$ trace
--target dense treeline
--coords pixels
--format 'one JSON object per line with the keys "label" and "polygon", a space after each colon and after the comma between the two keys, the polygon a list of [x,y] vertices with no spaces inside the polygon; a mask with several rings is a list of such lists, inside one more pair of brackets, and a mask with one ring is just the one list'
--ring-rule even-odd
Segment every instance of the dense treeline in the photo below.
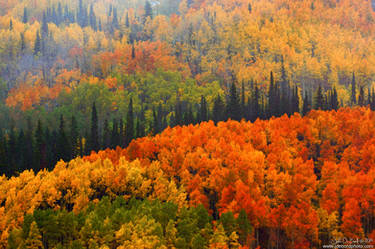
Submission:
{"label": "dense treeline", "polygon": [[[320,248],[335,239],[345,238],[375,239],[374,195],[375,191],[375,135],[375,113],[368,108],[343,108],[337,111],[312,111],[304,117],[298,114],[254,122],[236,121],[219,122],[216,126],[213,121],[181,127],[168,128],[160,134],[133,140],[126,149],[104,150],[83,158],[77,158],[67,163],[60,161],[52,171],[43,170],[35,174],[31,171],[24,171],[17,177],[0,177],[0,245],[14,247],[34,243],[42,248],[58,247],[62,248],[83,247],[115,248],[122,245],[126,248],[138,248],[140,243],[151,249],[156,245],[180,248],[195,248],[199,245],[206,245],[210,248]],[[175,240],[170,241],[168,231],[173,231]]]}
{"label": "dense treeline", "polygon": [[[141,108],[140,112],[135,112],[132,97],[128,102],[126,116],[117,118],[100,120],[95,103],[92,104],[91,112],[90,129],[79,128],[75,115],[64,117],[61,113],[57,127],[48,127],[38,120],[27,119],[26,129],[16,129],[14,123],[7,129],[0,133],[0,151],[1,155],[0,168],[0,173],[4,173],[9,176],[27,169],[38,171],[44,168],[52,169],[55,164],[60,160],[68,161],[78,156],[88,155],[92,151],[97,151],[101,149],[121,147],[127,147],[133,139],[162,132],[165,128],[183,125],[195,124],[213,119],[215,123],[229,119],[240,121],[244,119],[254,122],[257,118],[264,119],[297,113],[305,115],[312,109],[329,110],[336,110],[341,106],[338,99],[337,92],[335,87],[325,93],[320,85],[314,93],[305,92],[302,100],[298,88],[291,86],[284,80],[276,81],[271,71],[269,89],[265,92],[260,89],[256,83],[243,84],[239,90],[233,82],[227,95],[223,96],[217,95],[210,105],[204,96],[200,96],[200,103],[180,100],[178,96],[174,105],[170,107],[160,104],[149,110]],[[352,105],[369,106],[375,111],[375,93],[369,90],[365,93],[362,86],[357,95],[355,77],[353,73],[352,90]],[[150,116],[147,120],[146,113]]]}

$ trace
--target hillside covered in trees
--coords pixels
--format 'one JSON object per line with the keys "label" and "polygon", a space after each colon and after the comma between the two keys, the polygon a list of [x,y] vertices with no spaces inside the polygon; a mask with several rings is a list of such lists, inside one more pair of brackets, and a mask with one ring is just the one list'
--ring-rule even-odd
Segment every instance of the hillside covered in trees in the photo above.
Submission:
{"label": "hillside covered in trees", "polygon": [[0,177],[0,226],[2,247],[15,248],[118,248],[317,248],[332,242],[332,238],[366,238],[370,244],[375,238],[375,156],[374,149],[375,113],[367,108],[346,109],[336,111],[313,111],[305,117],[296,114],[291,117],[272,118],[268,121],[258,120],[254,123],[242,121],[219,122],[217,126],[211,121],[189,126],[170,128],[158,135],[134,140],[126,149],[106,150],[67,162],[60,161],[52,171],[43,170],[36,174],[26,170],[17,177]]}
{"label": "hillside covered in trees", "polygon": [[[313,0],[293,1],[247,0],[223,1],[219,0],[103,1],[60,1],[2,0],[0,14],[0,150],[2,154],[0,172],[10,175],[28,168],[52,168],[59,159],[71,160],[77,155],[87,155],[91,151],[119,145],[125,147],[133,138],[161,132],[164,128],[210,120],[244,119],[253,121],[298,112],[305,114],[311,109],[335,110],[339,107],[357,105],[375,107],[375,95],[373,91],[375,47],[374,37],[375,25],[375,2],[368,0]],[[94,101],[96,106],[97,127],[91,127]]]}

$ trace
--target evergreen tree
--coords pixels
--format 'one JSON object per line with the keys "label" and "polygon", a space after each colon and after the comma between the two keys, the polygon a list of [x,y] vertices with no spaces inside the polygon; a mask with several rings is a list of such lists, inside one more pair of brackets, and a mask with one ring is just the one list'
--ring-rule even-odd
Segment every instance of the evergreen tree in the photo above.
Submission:
{"label": "evergreen tree", "polygon": [[38,30],[36,34],[36,39],[34,45],[34,55],[38,55],[41,51],[41,40],[40,35]]}
{"label": "evergreen tree", "polygon": [[28,12],[26,7],[24,7],[23,18],[22,17],[22,22],[26,24],[28,21]]}
{"label": "evergreen tree", "polygon": [[227,105],[227,113],[228,117],[234,120],[240,121],[241,117],[241,107],[239,97],[237,93],[237,91],[234,81],[231,86],[230,93]]}
{"label": "evergreen tree", "polygon": [[351,97],[351,105],[355,105],[357,103],[356,98],[356,85],[355,74],[353,71],[351,86],[352,90]]}
{"label": "evergreen tree", "polygon": [[111,143],[110,144],[111,135],[109,127],[108,120],[106,119],[105,118],[104,125],[102,141],[102,149],[104,149],[109,148]]}
{"label": "evergreen tree", "polygon": [[184,124],[183,123],[183,117],[182,104],[179,98],[178,96],[175,108],[175,124],[174,124],[175,126],[180,125]]}
{"label": "evergreen tree", "polygon": [[293,109],[290,102],[289,95],[290,88],[289,86],[285,68],[284,63],[284,59],[285,58],[281,57],[281,103],[279,115],[286,113],[290,115],[292,113]]}
{"label": "evergreen tree", "polygon": [[302,112],[303,116],[307,115],[307,114],[311,109],[311,104],[308,97],[307,91],[305,91],[305,95],[303,101],[303,105]]}
{"label": "evergreen tree", "polygon": [[125,144],[124,129],[123,119],[121,118],[120,117],[119,128],[119,146],[123,146]]}
{"label": "evergreen tree", "polygon": [[17,150],[16,143],[17,145],[16,137],[14,121],[11,121],[11,125],[9,135],[7,149],[8,147],[8,159],[9,159],[8,163],[9,163],[8,167],[10,167],[12,173],[13,172],[14,172],[17,167],[16,166],[16,160]]}
{"label": "evergreen tree", "polygon": [[243,118],[247,118],[245,117],[246,115],[246,104],[245,89],[244,82],[242,82],[241,93],[241,105],[240,103],[241,109],[241,117]]}
{"label": "evergreen tree", "polygon": [[26,147],[25,135],[23,130],[22,128],[18,135],[17,142],[17,147],[16,151],[18,152],[17,161],[17,169],[15,169],[19,172],[21,172],[29,168],[28,165],[29,162],[27,162],[25,157],[27,148]]}
{"label": "evergreen tree", "polygon": [[33,145],[34,141],[33,136],[33,129],[31,119],[29,116],[27,119],[27,127],[25,137],[26,138],[25,141],[26,146],[25,159],[28,163],[29,164],[28,167],[33,167],[34,155],[34,149]]}
{"label": "evergreen tree", "polygon": [[61,2],[58,3],[57,15],[56,24],[59,25],[63,22],[63,15]]}
{"label": "evergreen tree", "polygon": [[153,17],[153,12],[152,7],[149,1],[147,0],[146,0],[144,10],[145,10],[144,19],[144,23],[146,22],[148,17],[152,19]]}
{"label": "evergreen tree", "polygon": [[268,97],[268,113],[269,117],[272,117],[275,113],[275,96],[274,81],[273,73],[271,70],[270,77],[270,83]]}
{"label": "evergreen tree", "polygon": [[71,156],[69,157],[73,158],[77,157],[79,155],[78,146],[79,146],[78,141],[79,137],[78,130],[77,122],[75,116],[73,115],[71,120],[70,131],[70,137],[71,143],[70,141],[71,147]]}
{"label": "evergreen tree", "polygon": [[371,110],[373,110],[374,112],[375,108],[375,94],[374,89],[372,89],[371,94],[371,102],[370,106]]}
{"label": "evergreen tree", "polygon": [[248,10],[250,14],[252,11],[252,7],[251,3],[248,3]]}
{"label": "evergreen tree", "polygon": [[65,130],[65,124],[63,115],[60,116],[60,121],[58,137],[57,143],[58,155],[59,159],[61,159],[65,161],[68,161],[70,158],[70,151],[69,144],[70,144],[67,138]]}
{"label": "evergreen tree", "polygon": [[325,101],[321,86],[319,85],[318,89],[317,90],[315,98],[315,102],[314,109],[315,109],[319,110],[317,109],[323,110],[324,108],[325,103],[324,105],[324,103]]}
{"label": "evergreen tree", "polygon": [[23,52],[24,52],[26,48],[25,37],[24,38],[24,33],[20,33],[21,45],[21,49],[20,47],[22,53]]}
{"label": "evergreen tree", "polygon": [[331,109],[336,110],[338,110],[339,105],[337,92],[335,86],[334,86],[332,91],[331,98]]}
{"label": "evergreen tree", "polygon": [[102,23],[100,17],[99,19],[98,26],[98,30],[101,31],[102,31]]}
{"label": "evergreen tree", "polygon": [[296,113],[296,112],[299,113],[300,111],[299,106],[299,102],[298,87],[296,86],[295,85],[294,90],[292,95],[291,106],[291,114]]}
{"label": "evergreen tree", "polygon": [[191,104],[189,102],[186,112],[184,114],[184,125],[194,124],[193,123],[195,122],[194,115],[193,113]]}
{"label": "evergreen tree", "polygon": [[250,120],[253,122],[258,118],[262,117],[262,113],[261,107],[259,103],[260,99],[260,94],[259,89],[257,85],[258,84],[255,84],[255,88],[253,93],[251,103],[251,107],[253,108],[251,113],[252,113]]}
{"label": "evergreen tree", "polygon": [[225,119],[225,104],[221,98],[220,95],[218,95],[214,102],[214,104],[212,112],[212,119],[213,119],[215,123],[218,123],[220,121],[224,121]]}
{"label": "evergreen tree", "polygon": [[40,120],[38,120],[37,127],[35,131],[35,137],[34,164],[34,170],[37,171],[38,171],[46,166],[44,163],[45,163],[43,160],[43,156],[45,152],[45,144],[43,131],[42,126],[42,124]]}
{"label": "evergreen tree", "polygon": [[14,30],[13,29],[13,23],[12,19],[10,19],[9,28],[10,31]]}
{"label": "evergreen tree", "polygon": [[114,148],[117,148],[115,147],[120,145],[119,135],[118,128],[118,124],[116,119],[113,119],[113,124],[112,129],[110,142],[111,146],[111,148],[116,149]]}
{"label": "evergreen tree", "polygon": [[42,26],[41,30],[42,32],[42,36],[44,37],[48,35],[48,23],[47,19],[46,14],[44,11],[43,13]]}
{"label": "evergreen tree", "polygon": [[127,115],[126,121],[125,134],[125,146],[126,148],[134,137],[134,119],[133,106],[133,102],[132,98],[130,98]]}
{"label": "evergreen tree", "polygon": [[95,13],[93,9],[93,4],[90,5],[89,17],[89,21],[90,25],[93,30],[97,31],[97,25]]}
{"label": "evergreen tree", "polygon": [[117,8],[113,8],[113,12],[112,25],[113,28],[118,29],[119,27],[119,23],[117,15]]}
{"label": "evergreen tree", "polygon": [[126,17],[125,24],[128,29],[130,26],[129,18],[129,14],[127,11]]}
{"label": "evergreen tree", "polygon": [[131,55],[132,59],[135,59],[136,54],[135,56],[135,51],[134,42],[132,45],[132,51]]}
{"label": "evergreen tree", "polygon": [[203,122],[208,121],[208,109],[206,100],[204,96],[202,94],[201,99],[199,113],[199,122]]}
{"label": "evergreen tree", "polygon": [[360,91],[358,99],[358,105],[361,106],[365,106],[365,96],[363,87],[361,85],[360,90]]}
{"label": "evergreen tree", "polygon": [[95,102],[94,102],[92,107],[91,124],[91,132],[90,137],[89,150],[97,151],[100,149],[99,138],[98,123],[98,119],[96,107]]}
{"label": "evergreen tree", "polygon": [[141,112],[138,118],[137,119],[136,137],[138,138],[140,137],[144,137],[145,135],[145,119],[143,107],[141,109]]}

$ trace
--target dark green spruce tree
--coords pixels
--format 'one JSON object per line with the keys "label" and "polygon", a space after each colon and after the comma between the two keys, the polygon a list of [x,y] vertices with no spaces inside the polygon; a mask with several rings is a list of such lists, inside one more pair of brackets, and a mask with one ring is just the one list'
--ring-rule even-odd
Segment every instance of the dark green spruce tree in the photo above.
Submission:
{"label": "dark green spruce tree", "polygon": [[321,85],[320,84],[316,92],[315,98],[314,109],[320,110],[324,110],[325,102],[325,97],[324,97]]}
{"label": "dark green spruce tree", "polygon": [[93,150],[94,151],[98,151],[100,148],[99,138],[98,121],[98,117],[96,107],[96,105],[94,101],[92,108],[91,123],[91,130],[89,142],[89,148],[88,146],[89,152]]}
{"label": "dark green spruce tree", "polygon": [[308,97],[308,94],[306,90],[305,92],[303,101],[303,105],[302,112],[303,116],[307,115],[308,113],[311,109],[311,103]]}
{"label": "dark green spruce tree", "polygon": [[356,96],[356,85],[355,74],[354,71],[352,75],[351,90],[351,105],[355,105],[357,103]]}
{"label": "dark green spruce tree", "polygon": [[65,123],[63,115],[61,115],[60,118],[59,130],[58,134],[57,147],[58,155],[59,159],[61,159],[65,161],[69,161],[71,155],[70,142],[68,139],[66,135],[65,128]]}
{"label": "dark green spruce tree", "polygon": [[227,104],[227,116],[233,120],[241,121],[241,108],[239,96],[237,92],[236,86],[234,82],[233,81],[230,90],[229,96]]}
{"label": "dark green spruce tree", "polygon": [[125,147],[127,147],[130,143],[131,141],[134,137],[134,119],[133,106],[133,102],[132,98],[130,98],[127,114],[126,120],[125,133]]}
{"label": "dark green spruce tree", "polygon": [[220,95],[218,95],[215,100],[212,112],[212,118],[216,125],[219,121],[224,121],[226,117],[225,112],[225,104]]}

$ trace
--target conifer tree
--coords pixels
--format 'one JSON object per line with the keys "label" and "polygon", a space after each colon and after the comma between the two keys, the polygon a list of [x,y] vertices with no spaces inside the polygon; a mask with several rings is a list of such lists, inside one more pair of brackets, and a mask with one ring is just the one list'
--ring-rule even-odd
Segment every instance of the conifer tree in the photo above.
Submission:
{"label": "conifer tree", "polygon": [[120,144],[118,128],[118,123],[116,119],[113,119],[113,124],[112,129],[110,142],[111,148],[115,149],[117,145],[118,147]]}
{"label": "conifer tree", "polygon": [[98,151],[100,147],[99,141],[98,120],[97,112],[95,102],[94,102],[92,107],[91,124],[91,132],[90,137],[89,150],[91,150]]}
{"label": "conifer tree", "polygon": [[60,118],[60,122],[58,136],[57,144],[58,154],[59,159],[61,159],[65,161],[68,161],[70,158],[70,143],[67,138],[65,130],[65,123],[63,115],[61,115]]}
{"label": "conifer tree", "polygon": [[28,21],[28,12],[26,7],[24,7],[23,18],[22,17],[22,21],[25,25]]}
{"label": "conifer tree", "polygon": [[107,148],[109,148],[110,144],[111,135],[110,133],[109,124],[107,119],[105,119],[104,124],[102,140],[102,148],[103,150]]}
{"label": "conifer tree", "polygon": [[338,110],[339,105],[337,93],[335,86],[334,86],[332,91],[331,98],[331,109],[336,110]]}
{"label": "conifer tree", "polygon": [[202,94],[201,98],[199,114],[199,121],[202,122],[208,121],[208,109],[206,100],[204,96]]}
{"label": "conifer tree", "polygon": [[125,146],[129,145],[129,144],[134,137],[134,120],[133,105],[133,101],[131,97],[130,99],[127,114],[125,130]]}
{"label": "conifer tree", "polygon": [[36,39],[34,45],[34,55],[38,55],[41,51],[41,40],[40,35],[38,30],[36,34]]}
{"label": "conifer tree", "polygon": [[311,105],[310,100],[309,100],[307,91],[305,91],[305,93],[303,101],[303,105],[302,112],[303,116],[307,115],[307,114],[311,109]]}
{"label": "conifer tree", "polygon": [[47,165],[43,165],[43,160],[42,155],[44,154],[45,148],[44,134],[43,131],[41,120],[38,120],[37,127],[35,131],[35,137],[34,164],[34,170],[38,171],[44,167],[42,166],[46,166]]}
{"label": "conifer tree", "polygon": [[319,84],[319,86],[316,92],[315,101],[314,109],[319,109],[323,110],[325,103],[324,105],[325,100],[323,94],[321,86]]}
{"label": "conifer tree", "polygon": [[117,8],[113,8],[113,13],[112,24],[113,28],[118,29],[119,27],[119,23],[117,15]]}
{"label": "conifer tree", "polygon": [[217,123],[220,121],[224,121],[225,119],[225,105],[223,101],[220,96],[221,95],[218,95],[215,100],[212,112],[212,118],[215,123]]}
{"label": "conifer tree", "polygon": [[42,30],[42,35],[43,37],[48,36],[48,23],[47,19],[46,14],[47,13],[43,12],[42,25],[41,32]]}
{"label": "conifer tree", "polygon": [[361,85],[360,90],[360,91],[358,99],[358,105],[361,106],[365,106],[365,96],[363,87]]}
{"label": "conifer tree", "polygon": [[129,18],[129,14],[127,11],[125,22],[126,27],[129,28],[130,26]]}
{"label": "conifer tree", "polygon": [[356,98],[356,86],[355,73],[353,72],[352,76],[351,89],[352,87],[351,92],[352,92],[351,95],[351,105],[355,105],[357,103]]}
{"label": "conifer tree", "polygon": [[89,21],[90,25],[93,30],[97,31],[97,27],[96,16],[93,8],[93,4],[90,5],[89,17]]}
{"label": "conifer tree", "polygon": [[77,157],[79,153],[78,149],[77,149],[79,145],[78,142],[79,137],[78,130],[77,122],[75,116],[73,115],[71,120],[70,131],[70,137],[71,143],[70,141],[71,147],[71,158],[73,158]]}
{"label": "conifer tree", "polygon": [[146,0],[144,10],[145,10],[144,19],[144,23],[145,23],[148,17],[152,19],[153,17],[153,13],[151,3],[147,0]]}
{"label": "conifer tree", "polygon": [[238,97],[236,86],[234,82],[233,81],[230,89],[230,93],[227,105],[227,113],[228,117],[234,120],[240,121],[241,117],[241,108],[239,96]]}

